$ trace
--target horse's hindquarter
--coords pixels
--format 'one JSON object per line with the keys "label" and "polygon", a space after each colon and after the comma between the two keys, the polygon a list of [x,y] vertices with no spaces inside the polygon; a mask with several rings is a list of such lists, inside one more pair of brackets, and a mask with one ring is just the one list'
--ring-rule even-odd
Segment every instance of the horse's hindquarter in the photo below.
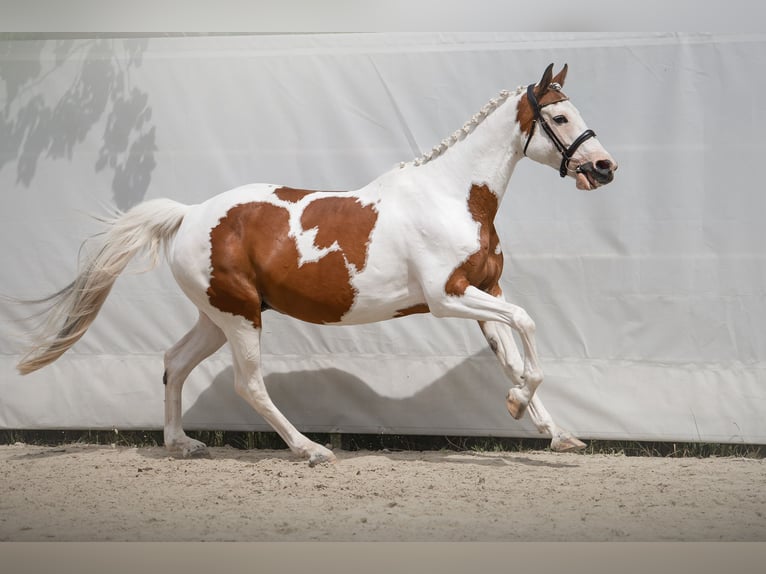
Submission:
{"label": "horse's hindquarter", "polygon": [[185,294],[203,311],[210,306],[208,291],[211,279],[213,246],[211,241],[213,232],[234,206],[266,201],[276,187],[271,185],[248,185],[222,193],[190,208],[169,249],[169,264],[174,277]]}

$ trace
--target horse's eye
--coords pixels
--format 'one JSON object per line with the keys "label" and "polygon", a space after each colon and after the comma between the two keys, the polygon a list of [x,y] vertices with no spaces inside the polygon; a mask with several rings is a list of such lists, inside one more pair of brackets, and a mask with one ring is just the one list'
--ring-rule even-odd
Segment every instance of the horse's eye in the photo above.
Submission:
{"label": "horse's eye", "polygon": [[559,115],[552,118],[555,123],[560,125],[568,123],[568,119],[563,115]]}

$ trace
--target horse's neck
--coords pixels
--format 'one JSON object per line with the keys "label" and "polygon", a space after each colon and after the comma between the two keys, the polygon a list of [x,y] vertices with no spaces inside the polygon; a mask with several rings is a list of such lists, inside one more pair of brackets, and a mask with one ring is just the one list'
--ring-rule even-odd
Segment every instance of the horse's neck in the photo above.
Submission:
{"label": "horse's neck", "polygon": [[472,184],[487,185],[501,201],[507,187],[516,164],[523,155],[520,143],[520,128],[516,119],[518,96],[513,93],[509,98],[483,119],[462,139],[456,142],[438,156],[413,168],[441,179],[446,176],[456,184],[455,192],[468,194]]}

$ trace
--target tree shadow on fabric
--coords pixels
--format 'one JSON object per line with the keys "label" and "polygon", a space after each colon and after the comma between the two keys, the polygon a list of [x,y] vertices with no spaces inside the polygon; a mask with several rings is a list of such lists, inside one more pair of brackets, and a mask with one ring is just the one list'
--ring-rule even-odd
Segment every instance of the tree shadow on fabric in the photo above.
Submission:
{"label": "tree shadow on fabric", "polygon": [[101,145],[94,168],[97,173],[107,169],[113,171],[112,189],[114,202],[121,209],[126,209],[142,201],[148,189],[156,163],[154,155],[157,149],[155,128],[151,123],[152,112],[148,94],[133,84],[131,72],[140,67],[148,39],[92,39],[19,40],[0,38],[0,85],[4,86],[6,98],[0,109],[0,170],[15,162],[18,184],[26,188],[31,186],[42,159],[72,159],[76,151],[96,126],[105,125]]}

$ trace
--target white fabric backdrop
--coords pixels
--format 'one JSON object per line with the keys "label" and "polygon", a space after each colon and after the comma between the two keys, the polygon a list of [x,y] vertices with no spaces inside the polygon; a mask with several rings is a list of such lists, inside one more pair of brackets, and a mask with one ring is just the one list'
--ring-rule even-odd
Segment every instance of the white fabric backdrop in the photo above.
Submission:
{"label": "white fabric backdrop", "polygon": [[[766,256],[763,226],[766,201],[759,171],[764,153],[766,35],[606,34],[450,34],[426,34],[56,39],[0,42],[0,294],[21,297],[42,297],[72,281],[80,242],[100,228],[86,216],[106,204],[127,208],[146,198],[169,197],[191,204],[243,183],[258,181],[321,189],[356,189],[399,161],[411,159],[450,134],[500,90],[536,81],[548,62],[571,65],[566,92],[621,166],[614,183],[600,192],[583,193],[548,168],[522,161],[514,175],[496,224],[506,253],[505,291],[535,318],[546,379],[539,392],[556,420],[583,438],[766,443]],[[508,384],[475,323],[420,316],[355,328],[315,327],[269,313],[264,328],[266,380],[275,402],[304,431],[379,432],[537,437],[530,422],[511,420],[503,403]],[[24,379],[15,373],[26,324],[16,322],[29,310],[0,301],[0,428],[160,428],[163,420],[162,353],[194,323],[195,313],[163,266],[146,274],[122,276],[90,332],[57,363]],[[194,371],[184,391],[186,428],[248,430],[268,428],[234,393],[228,352],[225,348]]]}

